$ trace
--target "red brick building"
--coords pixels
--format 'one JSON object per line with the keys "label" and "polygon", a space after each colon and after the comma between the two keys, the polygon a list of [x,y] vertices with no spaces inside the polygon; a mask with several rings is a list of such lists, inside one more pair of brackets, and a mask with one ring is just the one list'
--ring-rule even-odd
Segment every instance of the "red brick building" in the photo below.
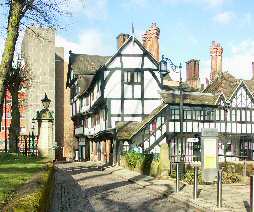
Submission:
{"label": "red brick building", "polygon": [[[5,140],[7,139],[8,142],[10,123],[11,125],[11,115],[12,97],[9,91],[8,90],[5,97],[6,103],[6,105],[4,101],[3,108],[3,113],[1,125],[0,136],[0,151],[5,149]],[[27,95],[25,91],[23,90],[19,92],[19,96],[20,118],[20,134],[28,134],[28,131],[26,125],[27,125],[24,114],[25,114],[26,108],[25,100],[27,99]]]}

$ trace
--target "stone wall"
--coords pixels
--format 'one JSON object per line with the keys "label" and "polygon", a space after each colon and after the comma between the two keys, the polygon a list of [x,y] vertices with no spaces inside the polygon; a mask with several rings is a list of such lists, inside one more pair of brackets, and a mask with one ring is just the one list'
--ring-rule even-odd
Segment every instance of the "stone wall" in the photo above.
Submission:
{"label": "stone wall", "polygon": [[64,113],[62,118],[64,119],[64,143],[63,156],[67,158],[72,159],[74,156],[74,145],[76,141],[74,135],[74,128],[73,123],[70,117],[71,117],[71,113],[70,94],[70,89],[66,89],[65,86],[65,84],[67,80],[68,65],[66,62],[64,65]]}
{"label": "stone wall", "polygon": [[55,113],[55,34],[54,30],[50,29],[32,27],[31,29],[27,29],[25,33],[24,38],[22,42],[22,55],[26,62],[30,70],[31,76],[32,77],[31,86],[28,91],[27,107],[30,109],[26,110],[25,117],[27,120],[27,133],[31,131],[32,125],[32,120],[36,115],[36,111],[42,110],[41,100],[44,96],[45,91],[51,100],[50,108],[49,109]]}
{"label": "stone wall", "polygon": [[[54,119],[54,134],[53,138],[59,147],[56,153],[57,158],[61,159],[62,157],[73,158],[74,154],[73,149],[74,138],[73,133],[73,124],[70,118],[71,114],[70,98],[69,89],[64,88],[67,78],[68,65],[64,61],[64,48],[55,47],[55,31],[50,29],[33,27],[30,29],[26,30],[24,38],[22,42],[22,55],[30,69],[32,79],[31,86],[28,91],[28,96],[27,105],[28,109],[25,115],[27,122],[27,135],[32,127],[32,119],[36,117],[36,112],[42,109],[41,100],[44,96],[45,91],[51,100],[50,109],[53,113]],[[36,128],[35,132],[37,132]]]}

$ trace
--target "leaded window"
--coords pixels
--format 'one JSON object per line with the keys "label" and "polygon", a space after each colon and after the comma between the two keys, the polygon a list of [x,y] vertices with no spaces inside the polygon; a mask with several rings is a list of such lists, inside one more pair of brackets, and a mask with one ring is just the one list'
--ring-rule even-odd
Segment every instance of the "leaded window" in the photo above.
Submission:
{"label": "leaded window", "polygon": [[127,83],[141,83],[141,72],[139,71],[125,71],[124,74],[124,82]]}

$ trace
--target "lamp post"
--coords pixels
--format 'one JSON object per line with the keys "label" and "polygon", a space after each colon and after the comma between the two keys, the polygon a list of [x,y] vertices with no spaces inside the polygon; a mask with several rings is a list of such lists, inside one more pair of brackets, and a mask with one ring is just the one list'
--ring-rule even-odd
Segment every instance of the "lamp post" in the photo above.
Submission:
{"label": "lamp post", "polygon": [[[179,66],[175,65],[170,58],[168,58],[163,55],[159,65],[159,69],[161,76],[161,82],[163,85],[163,78],[165,75],[170,73],[170,71],[168,69],[168,64],[173,72],[178,73],[179,73],[180,77],[179,85],[180,97],[179,111],[180,125],[180,136],[181,150],[180,154],[181,154],[180,158],[180,162],[184,162],[183,147],[183,91],[182,72],[182,66],[180,62]],[[178,149],[177,150],[178,152]]]}
{"label": "lamp post", "polygon": [[225,136],[224,143],[224,162],[226,162],[226,153],[227,139],[226,140],[227,136],[227,115],[230,108],[230,104],[227,100],[224,105],[223,104],[222,108],[224,111],[224,115],[225,127],[225,131],[224,138]]}

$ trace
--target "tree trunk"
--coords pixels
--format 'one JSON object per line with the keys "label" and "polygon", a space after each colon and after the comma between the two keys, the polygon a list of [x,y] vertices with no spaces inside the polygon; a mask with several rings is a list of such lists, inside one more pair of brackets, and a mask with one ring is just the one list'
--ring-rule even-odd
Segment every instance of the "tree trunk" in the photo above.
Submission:
{"label": "tree trunk", "polygon": [[9,151],[17,153],[18,151],[18,143],[20,132],[20,119],[19,102],[18,93],[19,87],[17,86],[9,86],[11,87],[10,90],[12,97],[12,109],[11,114],[12,120],[11,118],[11,123],[9,131]]}
{"label": "tree trunk", "polygon": [[[9,13],[8,20],[7,35],[3,52],[2,59],[0,66],[0,100],[1,104],[3,102],[4,94],[4,82],[6,78],[6,75],[8,72],[12,67],[13,58],[15,49],[16,42],[18,38],[19,34],[19,29],[21,18],[22,18],[23,2],[22,0],[12,0],[10,4],[10,8]],[[2,119],[3,109],[3,107],[0,107],[0,120]]]}

